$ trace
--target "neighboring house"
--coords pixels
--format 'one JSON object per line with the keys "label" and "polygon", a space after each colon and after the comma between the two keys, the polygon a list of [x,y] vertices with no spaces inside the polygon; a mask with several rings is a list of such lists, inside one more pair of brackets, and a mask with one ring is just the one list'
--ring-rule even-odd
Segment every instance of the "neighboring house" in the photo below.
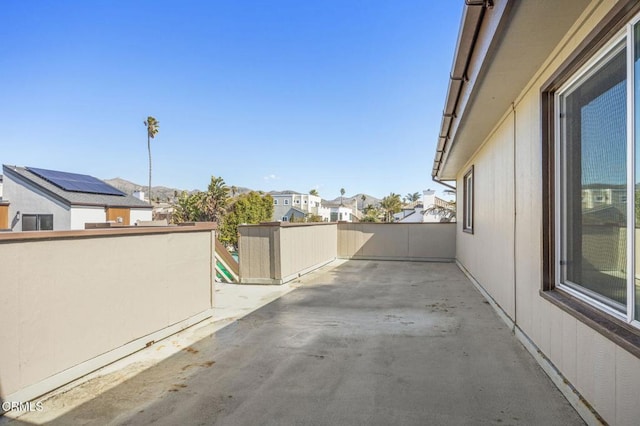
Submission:
{"label": "neighboring house", "polygon": [[354,206],[357,201],[353,200],[355,201],[354,205],[346,205],[338,203],[326,203],[322,205],[328,210],[329,217],[327,221],[331,222],[344,221],[349,222],[358,221],[357,216],[355,216],[356,209]]}
{"label": "neighboring house", "polygon": [[[153,203],[152,219],[155,221],[160,221],[165,220],[170,224],[175,210],[174,204],[163,202],[159,203]],[[140,199],[139,197],[136,197],[136,193],[134,193],[133,196]],[[143,198],[144,200],[144,193],[141,193]]]}
{"label": "neighboring house", "polygon": [[308,213],[301,210],[295,207],[292,207],[282,216],[281,221],[286,222],[295,222],[295,221],[299,222],[304,221],[304,220]]}
{"label": "neighboring house", "polygon": [[409,223],[428,223],[455,222],[455,217],[451,217],[450,212],[455,208],[455,204],[452,203],[435,196],[435,191],[431,190],[424,190],[423,195],[424,204],[417,204],[412,208],[403,208],[401,212],[394,214],[394,222]]}
{"label": "neighboring house", "polygon": [[[288,221],[292,213],[298,218],[298,212],[303,212],[303,217],[309,214],[318,215],[322,200],[321,197],[308,194],[303,194],[291,191],[284,191],[280,192],[269,192],[274,201],[274,211],[272,219],[274,221]],[[296,211],[291,211],[292,207],[296,209]]]}
{"label": "neighboring house", "polygon": [[582,185],[582,209],[591,209],[603,205],[612,205],[621,206],[626,205],[627,197],[627,192],[625,186],[615,185]]}
{"label": "neighboring house", "polygon": [[9,223],[8,219],[9,211],[8,213],[9,207],[9,203],[3,199],[3,177],[4,176],[0,175],[0,231],[9,229]]}
{"label": "neighboring house", "polygon": [[321,217],[323,221],[327,222],[344,221],[352,222],[360,217],[360,213],[357,208],[357,200],[354,199],[350,204],[328,203],[323,203],[321,197],[308,194],[303,194],[291,191],[274,192],[268,193],[274,198],[274,211],[272,221],[290,221],[292,216],[298,219],[303,219],[309,215],[316,215]]}
{"label": "neighboring house", "polygon": [[[393,222],[399,222],[406,218],[410,216],[414,216],[417,214],[422,214],[424,210],[423,204],[419,203],[412,207],[403,207],[401,211],[393,215]],[[421,220],[417,220],[417,222],[421,222]]]}
{"label": "neighboring house", "polygon": [[556,2],[495,0],[471,2],[465,6],[432,173],[435,181],[456,181],[458,213],[456,261],[501,309],[516,333],[583,415],[593,418],[592,409],[608,424],[637,424],[640,417],[640,293],[640,233],[635,222],[640,163],[639,121],[640,99],[640,1],[612,1],[565,0]]}
{"label": "neighboring house", "polygon": [[97,223],[111,221],[127,225],[133,225],[138,221],[150,221],[152,217],[152,208],[148,203],[126,194],[96,178],[85,175],[34,168],[3,165],[3,201],[7,207],[7,221],[6,228],[16,231],[85,229],[85,223]]}

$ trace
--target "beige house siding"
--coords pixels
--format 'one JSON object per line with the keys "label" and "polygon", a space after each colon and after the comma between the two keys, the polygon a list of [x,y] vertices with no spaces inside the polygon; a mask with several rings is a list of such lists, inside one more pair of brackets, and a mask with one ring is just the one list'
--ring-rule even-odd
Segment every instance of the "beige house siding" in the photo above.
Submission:
{"label": "beige house siding", "polygon": [[613,342],[539,296],[542,285],[542,177],[540,92],[543,84],[598,23],[615,3],[594,1],[567,35],[518,98],[514,99],[515,113],[508,109],[487,139],[456,177],[460,189],[464,173],[474,164],[475,194],[475,222],[473,235],[463,232],[461,222],[457,230],[457,259],[517,324],[517,325],[600,415],[610,424],[631,425],[637,424],[640,417],[640,359],[614,344]]}
{"label": "beige house siding", "polygon": [[505,284],[513,281],[514,273],[514,251],[513,150],[513,120],[507,117],[494,133],[491,139],[462,172],[458,179],[458,188],[463,188],[462,178],[472,164],[474,168],[474,224],[473,235],[462,231],[463,221],[457,223],[457,259],[490,292],[495,300],[510,317],[514,319],[514,287]]}

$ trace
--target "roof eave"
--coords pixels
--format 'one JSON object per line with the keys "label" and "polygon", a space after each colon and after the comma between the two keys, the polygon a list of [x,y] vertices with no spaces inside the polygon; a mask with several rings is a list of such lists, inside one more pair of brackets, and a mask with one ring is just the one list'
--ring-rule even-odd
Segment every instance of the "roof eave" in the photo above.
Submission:
{"label": "roof eave", "polygon": [[[439,181],[455,179],[509,110],[516,105],[524,90],[565,37],[570,37],[570,30],[592,6],[590,0],[566,0],[550,3],[533,1],[495,0],[492,7],[483,7],[484,13],[476,17],[470,7],[466,8],[453,67],[454,73],[459,71],[460,64],[467,63],[464,80],[450,82],[432,173],[434,180]],[[469,45],[469,34],[477,34]]]}
{"label": "roof eave", "polygon": [[460,118],[464,113],[479,75],[488,56],[489,50],[511,5],[514,0],[496,0],[493,1],[466,3],[461,24],[449,82],[432,171],[432,176],[437,181],[455,179],[455,174],[451,175],[443,173],[451,147],[455,141],[455,134]]}

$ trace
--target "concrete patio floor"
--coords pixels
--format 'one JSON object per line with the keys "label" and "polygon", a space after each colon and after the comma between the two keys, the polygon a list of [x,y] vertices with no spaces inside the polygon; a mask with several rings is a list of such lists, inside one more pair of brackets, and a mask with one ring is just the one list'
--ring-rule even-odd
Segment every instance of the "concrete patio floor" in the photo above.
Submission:
{"label": "concrete patio floor", "polygon": [[[15,425],[41,423],[55,424],[190,425],[411,425],[494,424],[561,425],[584,424],[581,419],[517,339],[454,263],[350,261],[307,275],[292,287],[264,287],[261,291],[273,295],[275,290],[286,294],[244,317],[197,327],[178,342],[167,339],[136,355],[142,364],[164,345],[179,348],[172,356],[135,369],[135,365],[97,377],[45,401],[44,413],[29,413],[6,423]],[[218,304],[242,299],[243,286],[230,286],[226,297],[216,298]]]}

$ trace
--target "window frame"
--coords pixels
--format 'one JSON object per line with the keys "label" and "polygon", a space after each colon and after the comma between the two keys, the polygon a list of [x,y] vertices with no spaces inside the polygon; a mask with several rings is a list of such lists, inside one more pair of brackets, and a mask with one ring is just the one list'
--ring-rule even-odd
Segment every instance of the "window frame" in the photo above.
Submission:
{"label": "window frame", "polygon": [[464,232],[472,234],[474,233],[474,196],[475,190],[474,165],[472,165],[463,176],[463,215],[462,228]]}
{"label": "window frame", "polygon": [[[561,253],[557,252],[558,225],[556,212],[560,197],[556,183],[556,171],[559,167],[556,149],[558,142],[556,128],[556,93],[561,87],[566,86],[571,79],[607,45],[613,45],[613,39],[624,29],[628,29],[640,20],[640,2],[628,0],[617,2],[601,20],[573,50],[542,85],[540,90],[542,166],[542,197],[541,202],[542,224],[542,277],[539,295],[544,299],[631,353],[640,358],[640,329],[636,323],[618,315],[614,315],[589,303],[557,286],[556,262]],[[633,78],[628,69],[633,66],[633,59],[629,57],[629,53],[633,53],[628,46],[627,63],[627,79]],[[627,107],[627,127],[631,126],[634,112]],[[635,255],[633,244],[628,244],[627,257],[632,260]],[[627,200],[632,200],[634,185],[628,185]],[[631,161],[635,164],[635,153],[628,152],[627,164]],[[628,202],[628,212],[633,212],[634,202]],[[627,306],[633,306],[633,300],[627,296]],[[634,166],[627,165],[627,172],[634,171]],[[627,99],[633,99],[633,93],[627,92]],[[634,135],[627,131],[627,138],[634,139]],[[628,309],[628,317],[634,314]],[[628,232],[628,241],[633,233]],[[627,213],[632,218],[636,215]]]}
{"label": "window frame", "polygon": [[[610,38],[591,55],[587,61],[571,74],[569,78],[555,91],[553,100],[554,128],[554,157],[556,173],[554,179],[556,197],[554,215],[556,242],[555,240],[556,266],[560,263],[566,238],[563,227],[566,213],[563,209],[566,193],[564,186],[567,180],[566,173],[566,168],[563,164],[563,127],[558,115],[562,112],[561,97],[566,96],[578,88],[577,84],[586,80],[600,71],[607,64],[601,61],[609,60],[618,54],[619,45],[624,41],[624,46],[621,52],[625,52],[626,68],[625,76],[626,82],[626,155],[627,175],[625,186],[631,181],[629,173],[633,174],[633,165],[629,166],[629,161],[633,161],[632,149],[633,141],[633,120],[629,115],[633,101],[629,91],[631,83],[629,53],[634,45],[629,43],[629,27],[633,25],[632,20]],[[618,310],[601,300],[603,296],[586,288],[581,289],[579,284],[565,283],[562,275],[564,270],[560,267],[555,267],[555,282],[557,287],[586,303],[606,313],[629,323],[633,323],[631,316],[633,312],[632,306],[633,298],[629,299],[629,277],[634,271],[627,272],[627,299],[625,311]],[[627,231],[626,268],[634,268],[634,264],[630,257],[633,245],[633,236]],[[629,217],[629,209],[634,203],[627,203],[627,229],[634,229],[628,226],[633,219],[633,213]],[[603,195],[598,195],[593,198],[596,203],[603,203],[607,198]],[[639,321],[635,326],[640,327]]]}
{"label": "window frame", "polygon": [[[21,215],[22,228],[22,232],[46,231],[53,231],[54,225],[53,227],[54,221],[54,214],[37,214],[27,213]],[[35,218],[35,223],[36,229],[30,230],[24,230],[25,218],[30,217]],[[51,229],[42,229],[42,219],[45,217],[51,217]]]}

